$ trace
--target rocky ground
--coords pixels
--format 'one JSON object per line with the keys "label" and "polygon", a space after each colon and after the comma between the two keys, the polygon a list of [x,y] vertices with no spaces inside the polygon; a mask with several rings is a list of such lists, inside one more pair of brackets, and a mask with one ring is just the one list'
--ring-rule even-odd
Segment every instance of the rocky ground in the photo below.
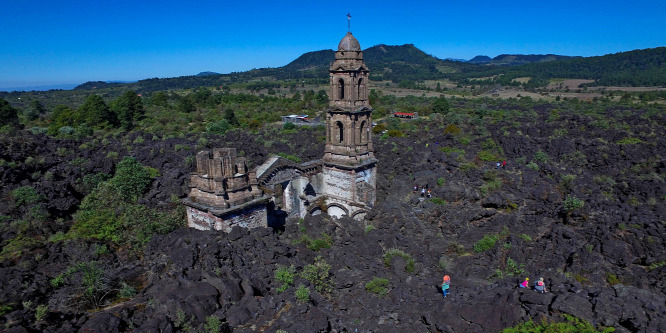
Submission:
{"label": "rocky ground", "polygon": [[[140,203],[157,208],[187,194],[186,175],[194,168],[187,158],[203,147],[237,147],[256,167],[271,153],[281,152],[307,160],[322,157],[321,130],[301,130],[287,135],[268,130],[256,136],[238,131],[203,142],[191,137],[167,139],[137,132],[127,137],[94,142],[56,139],[24,132],[0,138],[0,169],[3,261],[0,265],[0,328],[12,332],[126,331],[149,332],[191,331],[215,328],[229,332],[434,332],[492,332],[532,319],[561,320],[564,313],[619,332],[660,332],[666,330],[666,210],[664,113],[650,114],[631,108],[612,108],[594,114],[556,109],[557,105],[539,104],[526,108],[513,104],[487,107],[509,110],[512,117],[493,116],[493,121],[481,121],[470,116],[454,122],[448,117],[412,123],[405,137],[374,137],[378,168],[378,204],[362,223],[346,218],[335,220],[325,214],[287,223],[285,231],[234,229],[231,233],[205,232],[182,228],[165,235],[155,235],[141,253],[95,241],[48,239],[58,231],[67,232],[81,199],[90,191],[82,180],[86,174],[113,173],[117,156],[131,155],[161,172]],[[37,226],[27,221],[32,208],[17,205],[10,192],[21,186],[32,186],[43,196],[42,219]],[[548,294],[516,288],[524,277],[545,278]],[[451,294],[444,300],[438,287],[444,274],[452,276]],[[411,188],[428,184],[434,200],[424,200]],[[294,282],[285,284],[275,273],[292,268]],[[386,279],[385,289],[367,286],[374,278]],[[494,156],[506,159],[507,169],[496,170]],[[297,296],[300,283],[309,289],[309,297]],[[14,251],[18,237],[26,240],[19,252]],[[573,205],[571,197],[584,203]]]}

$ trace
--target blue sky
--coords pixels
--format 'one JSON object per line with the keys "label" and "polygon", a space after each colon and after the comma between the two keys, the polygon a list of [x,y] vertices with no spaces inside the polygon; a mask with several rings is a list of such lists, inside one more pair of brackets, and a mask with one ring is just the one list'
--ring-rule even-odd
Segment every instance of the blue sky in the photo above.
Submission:
{"label": "blue sky", "polygon": [[145,78],[190,75],[205,71],[225,73],[285,65],[305,52],[334,48],[347,31],[346,13],[352,13],[352,31],[364,48],[379,44],[397,45],[411,43],[435,57],[469,59],[477,55],[495,56],[503,53],[580,55],[591,56],[666,45],[666,0],[607,1],[587,0],[537,1],[395,1],[331,0],[289,1],[187,1],[61,0],[39,1],[5,1],[0,12],[0,91],[17,87],[77,83],[95,80],[136,80]]}

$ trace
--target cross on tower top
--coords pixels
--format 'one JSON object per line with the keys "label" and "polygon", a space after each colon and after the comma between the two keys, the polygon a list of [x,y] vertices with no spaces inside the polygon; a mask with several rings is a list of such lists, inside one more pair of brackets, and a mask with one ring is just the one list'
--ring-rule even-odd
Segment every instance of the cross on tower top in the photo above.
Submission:
{"label": "cross on tower top", "polygon": [[346,16],[348,20],[348,32],[350,32],[350,25],[351,17],[352,17],[349,12]]}

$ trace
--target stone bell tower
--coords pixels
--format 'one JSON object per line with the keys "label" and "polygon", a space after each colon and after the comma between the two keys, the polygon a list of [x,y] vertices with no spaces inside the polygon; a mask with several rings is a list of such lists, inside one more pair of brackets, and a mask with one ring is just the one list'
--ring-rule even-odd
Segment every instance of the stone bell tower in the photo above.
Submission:
{"label": "stone bell tower", "polygon": [[369,71],[363,60],[363,53],[357,39],[349,31],[339,43],[334,62],[330,65],[330,103],[326,118],[326,141],[323,172],[328,205],[330,215],[347,215],[359,217],[374,205],[376,184],[376,162],[372,142],[372,109],[369,104],[367,84]]}

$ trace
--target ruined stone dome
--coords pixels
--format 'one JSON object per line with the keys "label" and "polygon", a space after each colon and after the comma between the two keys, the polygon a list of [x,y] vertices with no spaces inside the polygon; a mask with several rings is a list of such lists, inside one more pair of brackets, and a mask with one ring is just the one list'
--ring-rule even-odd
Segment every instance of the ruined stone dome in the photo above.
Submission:
{"label": "ruined stone dome", "polygon": [[361,48],[360,44],[357,39],[353,36],[351,32],[348,32],[343,38],[340,42],[338,46],[338,51],[361,51]]}

